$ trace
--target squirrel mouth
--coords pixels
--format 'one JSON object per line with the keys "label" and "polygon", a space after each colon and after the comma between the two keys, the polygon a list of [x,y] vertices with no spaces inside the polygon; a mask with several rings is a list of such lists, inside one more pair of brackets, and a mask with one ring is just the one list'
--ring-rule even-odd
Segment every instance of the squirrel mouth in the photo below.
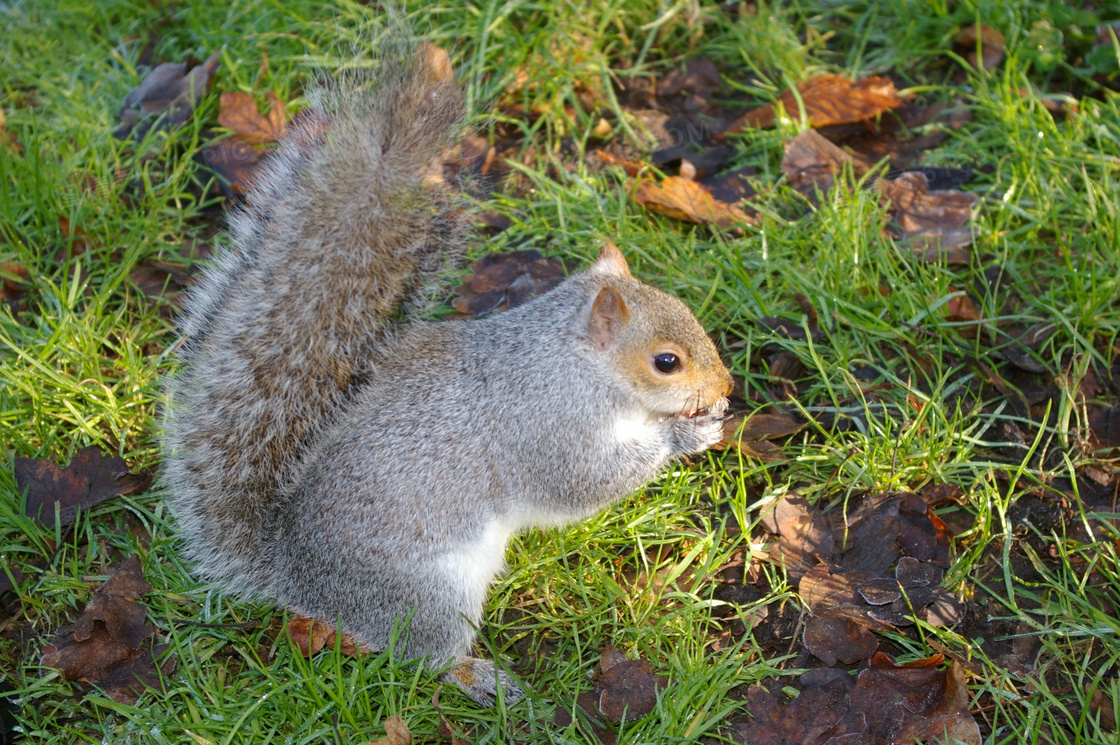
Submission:
{"label": "squirrel mouth", "polygon": [[689,409],[684,411],[679,415],[681,418],[690,419],[712,413],[718,401],[718,400],[706,407]]}

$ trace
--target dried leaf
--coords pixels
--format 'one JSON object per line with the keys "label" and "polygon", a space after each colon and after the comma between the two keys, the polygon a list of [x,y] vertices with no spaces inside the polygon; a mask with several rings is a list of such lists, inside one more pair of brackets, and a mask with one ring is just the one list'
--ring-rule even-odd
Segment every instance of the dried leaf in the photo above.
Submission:
{"label": "dried leaf", "polygon": [[223,92],[220,97],[219,124],[223,127],[233,130],[241,139],[250,144],[262,144],[274,141],[284,132],[286,121],[284,104],[279,99],[274,91],[269,91],[267,95],[269,109],[266,115],[259,114],[255,99],[247,93],[239,92]]}
{"label": "dried leaf", "polygon": [[9,302],[13,303],[23,298],[26,293],[30,275],[26,267],[13,262],[0,263],[0,302]]}
{"label": "dried leaf", "polygon": [[1004,36],[997,30],[984,24],[964,28],[957,36],[955,40],[956,45],[964,52],[966,60],[972,67],[977,68],[977,42],[979,39],[981,50],[981,61],[984,70],[990,71],[996,68],[1004,58],[1006,49]]}
{"label": "dried leaf", "polygon": [[68,526],[75,518],[79,508],[86,509],[111,498],[144,492],[150,483],[150,476],[131,473],[123,460],[115,456],[104,456],[96,445],[81,449],[75,456],[68,467],[61,469],[51,461],[31,458],[16,458],[14,468],[18,492],[27,494],[26,515],[46,527],[53,527],[57,508],[61,526]]}
{"label": "dried leaf", "polygon": [[693,94],[708,98],[714,89],[718,87],[721,79],[719,70],[711,60],[704,56],[700,56],[689,60],[687,64],[673,70],[658,81],[657,86],[657,95],[664,97],[670,97],[682,92]]}
{"label": "dried leaf", "polygon": [[[1116,714],[1112,699],[1103,688],[1098,687],[1093,690],[1090,699],[1089,706],[1091,711],[1099,715],[1100,719],[1100,726],[1103,731],[1111,733],[1116,731],[1117,727]],[[1086,683],[1086,690],[1090,685]]]}
{"label": "dried leaf", "polygon": [[186,63],[165,63],[154,68],[137,87],[133,89],[124,97],[122,110],[117,114],[123,124],[113,133],[118,139],[126,139],[130,134],[141,140],[156,122],[152,117],[160,114],[165,115],[158,120],[159,127],[174,127],[183,123],[190,117],[197,105],[208,89],[219,64],[219,53],[215,52],[206,61],[187,72]]}
{"label": "dried leaf", "polygon": [[[300,615],[293,615],[288,624],[288,633],[291,640],[305,657],[310,657],[325,648],[333,649],[336,643],[337,624],[330,624]],[[361,656],[365,651],[354,639],[350,634],[343,633],[338,641],[339,651],[344,655],[354,657]]]}
{"label": "dried leaf", "polygon": [[470,745],[467,740],[458,736],[456,730],[451,724],[445,715],[439,703],[439,697],[443,686],[437,686],[436,690],[433,695],[431,702],[439,717],[439,732],[441,736],[451,741],[451,745]]}
{"label": "dried leaf", "polygon": [[383,726],[386,732],[386,737],[371,742],[370,745],[412,745],[413,740],[412,735],[405,721],[401,717],[393,715],[389,717],[383,722]]}
{"label": "dried leaf", "polygon": [[871,657],[878,650],[878,643],[874,634],[864,626],[851,619],[838,616],[827,612],[812,615],[806,623],[802,639],[805,648],[829,667],[833,666],[839,661],[850,665]]}
{"label": "dried leaf", "polygon": [[158,670],[155,661],[168,647],[153,644],[155,627],[145,622],[146,608],[136,601],[152,588],[141,575],[138,557],[133,556],[121,565],[108,580],[99,588],[73,625],[60,628],[54,640],[44,648],[40,663],[41,667],[58,669],[66,679],[90,683],[104,689],[109,697],[118,702],[132,705],[146,688],[157,686],[161,670],[165,676],[174,670],[174,659],[168,658]]}
{"label": "dried leaf", "polygon": [[928,713],[917,712],[905,718],[900,726],[892,731],[891,742],[914,742],[939,743],[945,745],[981,745],[982,740],[978,725],[968,710],[969,698],[963,668],[955,660],[944,674],[944,686],[940,701],[934,709]]}
{"label": "dried leaf", "polygon": [[[810,127],[820,127],[864,121],[903,104],[892,81],[884,77],[874,76],[855,81],[839,75],[830,74],[811,78],[798,85],[797,89]],[[718,139],[747,128],[766,128],[774,125],[776,121],[776,104],[767,104],[748,112],[729,127]],[[791,91],[785,91],[779,100],[786,112],[793,117],[799,117],[800,109],[797,96]]]}
{"label": "dried leaf", "polygon": [[649,181],[639,181],[635,195],[635,201],[650,211],[684,221],[700,224],[713,224],[723,229],[728,229],[747,224],[756,224],[756,220],[737,207],[717,201],[701,184],[678,177],[668,177],[660,185]]}
{"label": "dried leaf", "polygon": [[1090,431],[1090,442],[1094,450],[1109,450],[1120,447],[1120,406],[1100,407],[1095,406],[1090,408],[1088,419],[1088,423]]}
{"label": "dried leaf", "polygon": [[812,197],[816,191],[827,192],[832,188],[836,177],[849,164],[855,176],[860,176],[867,172],[870,165],[845,152],[814,130],[806,130],[792,140],[786,142],[781,167],[791,186],[808,197]]}
{"label": "dried leaf", "polygon": [[906,172],[896,179],[879,181],[880,191],[892,210],[894,222],[901,228],[897,238],[910,244],[916,254],[928,261],[944,260],[948,263],[968,263],[970,254],[966,247],[972,243],[972,232],[968,225],[976,199],[975,195],[957,190],[929,191],[927,178],[921,172]]}
{"label": "dried leaf", "polygon": [[453,290],[455,297],[452,304],[455,309],[464,314],[478,316],[519,306],[550,290],[560,283],[574,268],[570,263],[556,258],[543,258],[539,251],[530,250],[518,252],[489,254],[471,264],[472,274],[466,275],[460,285]]}
{"label": "dried leaf", "polygon": [[946,317],[948,321],[956,323],[969,322],[976,322],[980,320],[981,316],[980,312],[972,301],[967,295],[960,294],[951,298],[945,305]]}
{"label": "dried leaf", "polygon": [[771,548],[771,561],[784,565],[792,585],[797,587],[802,578],[820,562],[827,562],[834,559],[836,552],[836,544],[827,522],[819,510],[798,494],[788,493],[772,505],[764,508],[761,518],[762,524],[770,531],[779,535],[779,541]]}
{"label": "dried leaf", "polygon": [[70,220],[65,216],[60,215],[57,219],[58,228],[64,242],[55,253],[54,258],[57,263],[62,263],[71,257],[82,255],[89,250],[92,244],[88,235],[80,226],[72,226]]}
{"label": "dried leaf", "polygon": [[261,155],[247,143],[236,139],[226,139],[214,142],[204,147],[196,157],[201,163],[218,177],[218,181],[227,197],[234,197],[242,195],[246,192],[257,172]]}

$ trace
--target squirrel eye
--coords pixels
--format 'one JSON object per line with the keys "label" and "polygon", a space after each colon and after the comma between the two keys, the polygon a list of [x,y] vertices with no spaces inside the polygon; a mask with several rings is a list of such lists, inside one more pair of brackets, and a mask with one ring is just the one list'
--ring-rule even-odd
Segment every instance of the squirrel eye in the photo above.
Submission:
{"label": "squirrel eye", "polygon": [[680,368],[680,361],[676,354],[669,353],[664,353],[654,356],[654,365],[657,370],[665,375],[676,371]]}

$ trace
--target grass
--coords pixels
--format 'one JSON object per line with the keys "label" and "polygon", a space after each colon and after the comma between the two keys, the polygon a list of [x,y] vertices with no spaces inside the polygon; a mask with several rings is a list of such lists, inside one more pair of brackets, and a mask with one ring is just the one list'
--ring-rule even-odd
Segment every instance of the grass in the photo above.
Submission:
{"label": "grass", "polygon": [[[489,652],[513,658],[533,692],[524,703],[487,712],[446,688],[440,702],[448,719],[474,742],[584,742],[588,736],[550,723],[584,689],[605,643],[649,660],[673,682],[654,716],[625,725],[618,742],[695,742],[718,734],[721,720],[742,705],[729,688],[785,676],[805,661],[767,650],[752,634],[715,649],[711,615],[720,567],[758,552],[760,502],[794,488],[820,504],[839,504],[860,494],[948,483],[962,486],[971,525],[958,539],[946,584],[996,624],[1011,618],[1039,641],[1037,664],[1025,679],[1011,676],[976,637],[932,627],[891,639],[903,656],[928,656],[934,642],[970,658],[972,703],[989,742],[1114,743],[1090,704],[1095,695],[1120,710],[1117,532],[1078,501],[1087,465],[1105,469],[1087,446],[1089,406],[1116,399],[1105,378],[1120,350],[1120,100],[1088,62],[1094,26],[1117,17],[1049,2],[759,2],[753,12],[698,2],[444,2],[415,14],[420,31],[451,51],[484,130],[503,127],[526,138],[526,149],[569,169],[522,168],[517,189],[499,190],[489,203],[514,223],[477,253],[526,245],[586,261],[604,236],[621,245],[637,275],[690,303],[726,354],[751,409],[774,406],[782,382],[770,367],[775,348],[797,359],[796,398],[783,405],[843,426],[813,425],[783,445],[783,459],[768,464],[730,452],[670,470],[635,497],[582,524],[518,536],[509,549],[509,572],[492,593],[481,638]],[[382,719],[399,713],[418,736],[439,737],[432,676],[382,655],[352,661],[330,651],[304,661],[280,632],[283,612],[227,597],[197,582],[176,554],[176,533],[157,492],[106,502],[83,513],[72,532],[44,530],[21,516],[11,459],[31,455],[65,463],[86,444],[121,455],[135,468],[156,469],[160,376],[173,367],[171,325],[129,280],[136,264],[211,238],[223,218],[194,157],[217,122],[217,95],[208,96],[187,125],[129,146],[111,137],[121,99],[145,74],[138,61],[150,38],[155,62],[201,59],[221,48],[216,90],[275,91],[295,110],[311,67],[355,42],[355,27],[370,11],[355,3],[183,2],[20,0],[3,5],[5,73],[0,104],[18,147],[0,146],[0,276],[26,266],[30,279],[25,300],[0,312],[0,557],[27,574],[0,623],[0,677],[18,705],[25,742],[367,742],[381,736]],[[928,163],[980,166],[966,188],[979,196],[971,266],[926,265],[880,233],[886,215],[874,192],[837,188],[809,213],[781,179],[782,142],[801,130],[796,120],[736,139],[735,162],[755,167],[761,227],[737,238],[647,215],[629,199],[626,177],[563,159],[568,142],[584,146],[601,113],[614,120],[620,145],[641,126],[614,99],[611,81],[656,76],[701,53],[721,67],[729,98],[766,101],[814,73],[891,74],[931,101],[962,101],[973,119],[925,158]],[[155,590],[144,600],[179,669],[131,708],[39,671],[38,655],[57,627],[72,620],[116,560],[137,553]],[[996,385],[987,371],[1001,369],[1010,327],[1043,323],[1055,332],[1034,354],[1054,395],[1032,409],[1022,380]],[[951,48],[956,31],[977,21],[999,28],[1007,42],[1007,58],[991,73],[970,68]],[[822,336],[787,340],[755,322],[766,315],[808,324],[804,303],[816,310]],[[1065,519],[1043,525],[1029,507],[1059,489],[1074,495]],[[1080,113],[1058,123],[1030,90],[1073,93]],[[984,313],[979,325],[946,320],[945,304],[966,291]],[[770,566],[776,590],[758,605],[799,602]],[[501,113],[498,103],[541,113],[536,119]],[[589,90],[601,109],[592,115],[579,103]]]}

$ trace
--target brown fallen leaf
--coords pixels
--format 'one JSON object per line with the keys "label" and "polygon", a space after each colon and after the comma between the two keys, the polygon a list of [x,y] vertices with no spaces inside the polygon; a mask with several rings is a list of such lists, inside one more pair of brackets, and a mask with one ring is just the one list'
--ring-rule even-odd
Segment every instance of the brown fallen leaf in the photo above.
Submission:
{"label": "brown fallen leaf", "polygon": [[87,233],[79,226],[72,226],[68,217],[59,214],[57,220],[58,228],[63,241],[54,255],[54,260],[58,263],[63,263],[69,258],[81,255],[90,249],[92,243]]}
{"label": "brown fallen leaf", "polygon": [[412,745],[413,739],[407,724],[401,717],[393,715],[389,717],[383,722],[383,726],[386,732],[386,737],[372,741],[369,745]]}
{"label": "brown fallen leaf", "polygon": [[814,130],[805,131],[786,143],[781,168],[791,186],[804,195],[812,199],[817,191],[828,192],[835,182],[836,176],[841,173],[845,166],[849,166],[857,177],[866,174],[872,164],[856,158],[841,149]]}
{"label": "brown fallen leaf", "polygon": [[594,691],[585,691],[578,696],[575,709],[576,719],[572,719],[572,710],[557,708],[553,721],[557,726],[566,727],[577,721],[586,732],[604,745],[614,745],[618,737],[608,723],[618,724],[624,720],[632,722],[651,713],[656,706],[657,692],[667,687],[668,679],[664,676],[652,674],[649,661],[642,660],[630,660],[618,649],[608,646],[602,649],[600,663],[593,678],[596,684]]}
{"label": "brown fallen leaf", "polygon": [[6,117],[2,109],[0,109],[0,144],[10,152],[18,155],[22,153],[22,148],[18,141],[16,133],[6,130]]}
{"label": "brown fallen leaf", "polygon": [[738,207],[718,201],[699,183],[680,177],[669,177],[659,184],[649,181],[639,181],[634,198],[637,203],[652,212],[688,222],[700,224],[713,224],[723,229],[731,229],[746,224],[755,225],[758,221]]}
{"label": "brown fallen leaf", "polygon": [[[915,698],[910,690],[903,692],[905,712],[901,722],[891,729],[890,741],[899,743],[920,742],[948,745],[980,745],[982,740],[978,724],[969,712],[969,696],[962,666],[954,660],[947,671],[940,671],[944,681],[936,681],[929,690],[940,689],[939,700],[931,711],[911,708]],[[912,682],[908,680],[903,684],[909,687]],[[857,680],[857,690],[860,684]]]}
{"label": "brown fallen leaf", "polygon": [[18,493],[27,493],[26,515],[45,527],[54,527],[57,509],[60,525],[64,527],[72,523],[79,508],[86,509],[109,499],[144,492],[150,484],[150,476],[131,473],[123,460],[116,456],[104,456],[97,446],[90,446],[79,451],[66,469],[61,469],[52,462],[44,459],[16,458],[14,468]]}
{"label": "brown fallen leaf", "polygon": [[156,659],[164,653],[168,646],[154,644],[155,626],[145,623],[146,608],[137,601],[153,588],[142,578],[138,556],[127,559],[96,592],[74,624],[60,628],[52,642],[45,647],[40,662],[40,667],[58,669],[67,680],[86,682],[103,689],[110,698],[121,703],[133,704],[146,689],[158,685],[160,674],[169,675],[175,667],[174,659],[169,656],[157,670]]}
{"label": "brown fallen leaf", "polygon": [[30,273],[26,267],[15,262],[0,263],[0,302],[15,303],[25,297],[30,281]]}
{"label": "brown fallen leaf", "polygon": [[469,745],[469,741],[458,736],[455,729],[445,715],[439,703],[442,686],[438,686],[432,697],[431,702],[439,717],[439,732],[441,736],[451,741],[451,745]]}
{"label": "brown fallen leaf", "polygon": [[978,322],[981,318],[981,314],[979,310],[968,296],[964,294],[953,296],[945,305],[946,319],[951,322],[958,323],[973,323]]}
{"label": "brown fallen leaf", "polygon": [[[796,86],[809,126],[820,127],[864,121],[902,105],[904,101],[898,94],[893,82],[879,75],[854,81],[839,75],[830,74],[811,78]],[[722,139],[728,135],[749,128],[765,128],[775,125],[777,103],[781,104],[789,116],[800,118],[798,98],[792,91],[785,91],[776,103],[766,104],[744,114],[716,139]]]}
{"label": "brown fallen leaf", "polygon": [[247,143],[236,139],[231,138],[210,143],[195,156],[197,160],[217,176],[218,182],[226,196],[231,198],[244,195],[256,175],[262,155]]}
{"label": "brown fallen leaf", "polygon": [[574,266],[568,262],[557,258],[545,258],[536,249],[509,253],[491,253],[477,260],[470,265],[472,273],[465,276],[460,285],[454,288],[452,305],[460,313],[477,316],[516,307],[552,289],[574,270]]}
{"label": "brown fallen leaf", "polygon": [[208,89],[219,64],[219,52],[214,52],[207,60],[188,71],[186,63],[165,63],[154,68],[137,87],[131,90],[124,98],[122,109],[117,113],[123,124],[113,133],[119,139],[125,139],[131,135],[138,140],[142,139],[154,125],[160,128],[179,126],[189,118]]}
{"label": "brown fallen leaf", "polygon": [[[1117,726],[1116,712],[1111,698],[1108,694],[1105,689],[1099,687],[1092,690],[1089,705],[1090,710],[1100,716],[1100,728],[1106,732],[1116,732]],[[1085,685],[1087,694],[1090,685],[1087,682]]]}
{"label": "brown fallen leaf", "polygon": [[[289,637],[305,657],[312,657],[324,648],[333,649],[336,643],[337,629],[337,624],[330,624],[297,614],[289,619],[287,628]],[[367,652],[354,639],[350,634],[343,633],[338,641],[339,651],[345,656],[358,657]]]}
{"label": "brown fallen leaf", "polygon": [[868,728],[863,714],[852,712],[849,702],[851,686],[844,675],[803,689],[797,697],[787,703],[780,702],[778,698],[759,685],[753,685],[747,690],[746,709],[750,716],[749,720],[735,722],[732,729],[734,740],[749,745],[791,745],[795,743],[863,744],[867,741],[861,737]]}
{"label": "brown fallen leaf", "polygon": [[286,121],[284,104],[272,90],[267,95],[269,109],[266,115],[259,114],[256,102],[250,94],[238,91],[236,92],[223,92],[220,96],[220,108],[218,120],[221,126],[234,131],[236,135],[246,142],[255,145],[268,143],[276,140],[285,130]]}
{"label": "brown fallen leaf", "polygon": [[784,566],[792,586],[796,588],[804,576],[821,562],[831,562],[836,558],[837,546],[827,521],[816,506],[810,504],[803,496],[793,493],[787,493],[774,503],[763,509],[760,522],[770,532],[779,535],[779,540],[771,546],[770,557],[773,562]]}
{"label": "brown fallen leaf", "polygon": [[602,671],[596,682],[596,690],[598,694],[598,711],[610,721],[617,724],[624,719],[632,721],[642,718],[652,712],[656,705],[658,691],[668,686],[668,677],[651,673],[652,667],[647,660],[624,660],[611,665]]}
{"label": "brown fallen leaf", "polygon": [[701,56],[689,60],[686,64],[671,71],[657,82],[657,95],[664,97],[671,97],[683,92],[708,98],[714,89],[719,86],[721,79],[718,67],[707,57]]}
{"label": "brown fallen leaf", "polygon": [[827,666],[834,666],[838,661],[848,665],[870,658],[878,649],[877,638],[867,627],[851,619],[838,616],[828,612],[813,615],[806,623],[802,637],[803,646]]}
{"label": "brown fallen leaf", "polygon": [[980,60],[985,71],[990,71],[996,68],[1004,58],[1006,49],[1004,36],[997,30],[985,24],[979,24],[963,28],[955,38],[955,44],[964,54],[967,61],[973,68],[977,68],[977,41],[980,41]]}
{"label": "brown fallen leaf", "polygon": [[967,248],[972,243],[972,231],[969,225],[972,207],[976,204],[976,195],[955,189],[949,190],[929,191],[926,176],[918,171],[905,172],[896,179],[879,181],[880,192],[892,211],[893,221],[898,227],[896,238],[908,244],[917,255],[928,261],[944,261],[948,263],[969,263],[970,253]]}
{"label": "brown fallen leaf", "polygon": [[605,165],[613,165],[621,167],[630,177],[635,177],[642,171],[647,168],[647,164],[637,159],[628,157],[614,153],[608,149],[602,148],[593,151],[593,156]]}
{"label": "brown fallen leaf", "polygon": [[1088,422],[1090,433],[1090,443],[1094,450],[1103,451],[1110,451],[1116,448],[1120,448],[1120,406],[1101,407],[1097,406],[1092,406],[1089,411]]}

